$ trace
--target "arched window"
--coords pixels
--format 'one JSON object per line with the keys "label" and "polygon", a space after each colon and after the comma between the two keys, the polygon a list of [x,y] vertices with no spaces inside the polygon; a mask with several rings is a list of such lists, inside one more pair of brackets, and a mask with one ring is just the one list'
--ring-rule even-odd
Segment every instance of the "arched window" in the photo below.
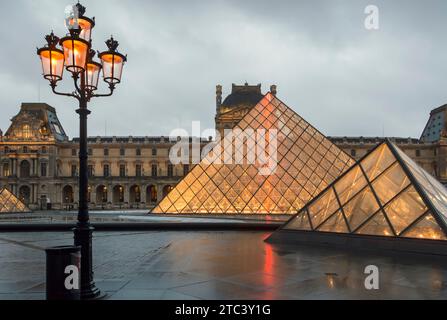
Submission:
{"label": "arched window", "polygon": [[157,189],[155,185],[151,185],[147,187],[146,197],[147,201],[151,203],[155,203],[157,202],[157,198],[158,194],[157,193]]}
{"label": "arched window", "polygon": [[116,185],[113,189],[113,203],[115,204],[120,203],[124,203],[124,190],[123,186],[119,185]]}
{"label": "arched window", "polygon": [[135,185],[130,188],[130,193],[129,195],[130,199],[130,203],[140,203],[141,201],[141,194],[140,187],[137,185]]}
{"label": "arched window", "polygon": [[23,160],[20,164],[20,177],[22,178],[26,178],[30,177],[30,164],[27,160]]}
{"label": "arched window", "polygon": [[166,197],[173,189],[174,188],[170,185],[166,185],[163,189],[163,197]]}
{"label": "arched window", "polygon": [[73,203],[74,201],[74,195],[73,188],[70,186],[68,185],[64,187],[62,193],[63,199],[63,203],[68,204]]}
{"label": "arched window", "polygon": [[27,186],[21,186],[19,190],[19,196],[20,200],[26,204],[27,206],[30,202],[31,189]]}
{"label": "arched window", "polygon": [[107,187],[103,185],[101,185],[97,187],[96,192],[96,202],[101,204],[102,203],[107,203],[108,199],[107,194]]}

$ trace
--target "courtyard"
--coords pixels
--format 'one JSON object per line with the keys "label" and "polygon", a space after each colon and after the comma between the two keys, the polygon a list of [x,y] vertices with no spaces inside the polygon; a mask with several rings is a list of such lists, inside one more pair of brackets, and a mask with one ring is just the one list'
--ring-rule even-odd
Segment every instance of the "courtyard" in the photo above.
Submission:
{"label": "courtyard", "polygon": [[[96,285],[108,295],[104,299],[119,300],[172,300],[219,299],[223,300],[244,299],[264,300],[279,299],[445,299],[447,295],[447,263],[443,262],[344,252],[314,247],[293,247],[270,245],[262,241],[271,233],[250,231],[239,232],[229,231],[189,231],[173,232],[137,231],[131,232],[95,232],[94,237],[94,269]],[[72,244],[72,232],[42,232],[38,233],[0,233],[0,300],[45,300],[45,247]],[[376,265],[380,272],[380,290],[366,290],[364,285],[365,277],[364,270],[367,265]]]}

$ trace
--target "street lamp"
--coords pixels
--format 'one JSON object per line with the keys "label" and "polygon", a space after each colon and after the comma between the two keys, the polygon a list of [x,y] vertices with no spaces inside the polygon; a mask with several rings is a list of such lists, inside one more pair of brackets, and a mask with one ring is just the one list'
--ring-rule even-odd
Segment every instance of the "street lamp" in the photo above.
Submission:
{"label": "street lamp", "polygon": [[[79,198],[78,221],[74,229],[74,244],[81,247],[81,299],[94,299],[101,295],[100,291],[96,286],[93,279],[92,248],[92,235],[94,228],[90,225],[88,206],[88,194],[89,190],[88,179],[87,120],[90,113],[87,107],[88,102],[93,98],[111,96],[115,89],[116,84],[121,83],[122,69],[128,58],[117,51],[118,42],[112,38],[105,42],[109,50],[99,53],[101,64],[94,61],[95,52],[92,48],[91,33],[95,23],[94,19],[85,17],[85,7],[78,3],[76,7],[79,17],[74,17],[68,20],[69,35],[61,39],[55,36],[53,32],[45,37],[47,45],[37,50],[41,60],[43,75],[49,82],[53,92],[58,95],[72,97],[78,100],[79,107],[76,111],[80,118],[79,167]],[[64,93],[56,91],[57,84],[63,79],[64,66],[73,79],[75,90],[71,93]],[[104,94],[96,94],[101,70],[103,71],[103,80],[108,84],[109,92]]]}

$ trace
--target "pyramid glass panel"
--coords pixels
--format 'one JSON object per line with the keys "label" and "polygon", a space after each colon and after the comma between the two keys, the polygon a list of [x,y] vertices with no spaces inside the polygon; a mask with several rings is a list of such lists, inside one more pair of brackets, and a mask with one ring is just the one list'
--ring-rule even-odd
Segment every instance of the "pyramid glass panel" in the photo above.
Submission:
{"label": "pyramid glass panel", "polygon": [[413,226],[407,231],[402,235],[409,238],[427,239],[440,240],[447,240],[445,232],[441,229],[439,225],[431,213],[430,212],[427,214]]}
{"label": "pyramid glass panel", "polygon": [[427,207],[423,201],[421,197],[414,188],[415,187],[411,187],[403,192],[387,206],[385,207],[385,211],[392,225],[397,233],[399,234],[418,218],[427,211]]}
{"label": "pyramid glass panel", "polygon": [[[438,181],[415,163],[390,141],[386,141],[377,147],[353,166],[299,211],[297,215],[301,220],[305,219],[302,213],[309,212],[311,219],[311,230],[316,232],[321,231],[339,233],[348,233],[360,235],[370,235],[400,238],[418,238],[434,240],[447,240],[446,231],[447,191]],[[295,222],[293,217],[282,229],[293,230],[309,230],[304,222]]]}
{"label": "pyramid glass panel", "polygon": [[[351,157],[342,151],[307,122],[273,95],[269,93],[253,108],[247,113],[234,130],[221,139],[203,160],[193,168],[168,196],[164,198],[152,212],[173,214],[182,213],[230,214],[293,214],[324,189],[337,177],[349,168],[354,162]],[[256,155],[253,162],[253,151]],[[217,193],[220,199],[215,199]],[[237,136],[242,133],[243,137]]]}
{"label": "pyramid glass panel", "polygon": [[397,151],[399,155],[406,164],[411,172],[418,181],[421,186],[437,210],[441,215],[441,216],[447,223],[447,206],[444,204],[447,203],[447,189],[438,181],[426,171],[421,167],[416,164],[412,159],[405,154],[402,150],[398,149]]}
{"label": "pyramid glass panel", "polygon": [[4,189],[0,189],[0,213],[21,213],[30,212],[26,205],[7,189],[3,188]]}
{"label": "pyramid glass panel", "polygon": [[320,226],[319,226],[317,230],[320,231],[329,232],[342,233],[346,233],[350,232],[346,224],[345,219],[341,210],[339,210],[328,219]]}
{"label": "pyramid glass panel", "polygon": [[372,218],[362,225],[355,233],[359,234],[370,235],[393,236],[394,234],[385,216],[382,211],[377,212]]}

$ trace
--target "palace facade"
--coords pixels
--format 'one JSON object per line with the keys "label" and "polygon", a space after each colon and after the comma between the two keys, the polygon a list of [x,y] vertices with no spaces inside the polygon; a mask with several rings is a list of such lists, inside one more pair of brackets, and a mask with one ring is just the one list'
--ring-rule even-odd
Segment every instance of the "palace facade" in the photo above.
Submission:
{"label": "palace facade", "polygon": [[[78,200],[78,138],[70,139],[66,134],[54,108],[44,103],[23,103],[18,114],[12,118],[10,126],[4,135],[0,130],[0,189],[5,186],[21,199],[32,209],[63,209],[76,208]],[[169,160],[169,152],[176,142],[178,138],[162,137],[113,137],[92,137],[88,138],[89,154],[89,200],[91,209],[153,208],[190,170],[191,166],[187,164],[173,165]],[[439,179],[442,183],[447,184],[447,104],[431,111],[428,121],[420,138],[389,138],[395,143],[420,165]],[[261,85],[233,85],[231,94],[222,100],[222,86],[216,86],[216,130],[221,133],[226,129],[231,129],[251,110],[263,96]],[[331,141],[355,159],[359,159],[383,140],[383,138],[359,137],[329,137]],[[270,92],[276,96],[276,85],[271,85]],[[212,140],[201,138],[201,147]]]}

